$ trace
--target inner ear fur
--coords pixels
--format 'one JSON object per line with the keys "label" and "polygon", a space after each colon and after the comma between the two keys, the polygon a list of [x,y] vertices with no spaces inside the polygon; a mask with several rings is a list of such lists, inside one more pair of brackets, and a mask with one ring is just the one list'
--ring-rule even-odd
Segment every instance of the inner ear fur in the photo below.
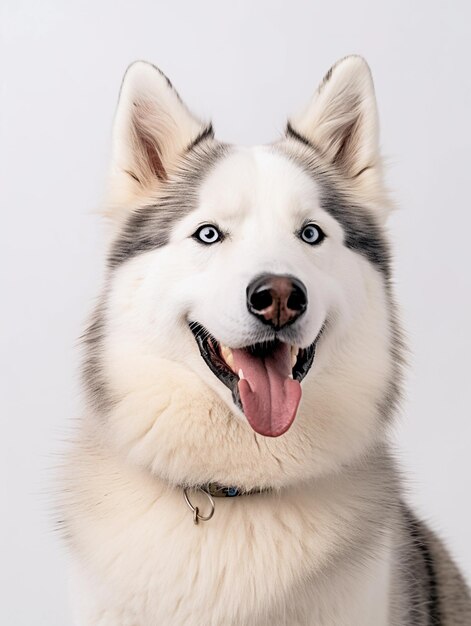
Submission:
{"label": "inner ear fur", "polygon": [[129,205],[135,197],[146,197],[167,180],[179,159],[199,136],[212,136],[211,125],[200,121],[185,105],[169,80],[159,69],[149,63],[138,61],[131,65],[124,76],[113,128],[111,168],[108,192],[108,202],[113,207]]}

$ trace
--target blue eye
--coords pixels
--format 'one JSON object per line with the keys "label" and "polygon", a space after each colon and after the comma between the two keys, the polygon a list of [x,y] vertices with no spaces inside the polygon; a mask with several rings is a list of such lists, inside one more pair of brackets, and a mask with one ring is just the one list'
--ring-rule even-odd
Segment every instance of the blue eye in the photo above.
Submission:
{"label": "blue eye", "polygon": [[320,227],[313,223],[310,223],[305,225],[302,229],[299,234],[300,238],[305,242],[311,245],[318,245],[323,241],[325,237],[324,233]]}
{"label": "blue eye", "polygon": [[217,242],[222,241],[223,235],[215,225],[209,224],[204,224],[198,228],[196,232],[193,234],[193,238],[198,241],[206,245],[210,245]]}

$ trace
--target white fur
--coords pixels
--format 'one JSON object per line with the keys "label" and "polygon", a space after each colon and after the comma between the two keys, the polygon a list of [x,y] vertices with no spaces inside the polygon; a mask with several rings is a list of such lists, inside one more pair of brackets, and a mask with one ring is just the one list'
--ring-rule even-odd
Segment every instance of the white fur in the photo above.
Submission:
{"label": "white fur", "polygon": [[[199,190],[198,208],[178,222],[167,246],[146,252],[122,264],[111,277],[105,314],[106,331],[103,349],[103,372],[116,402],[106,419],[87,414],[67,463],[63,502],[77,570],[76,602],[81,626],[177,626],[246,625],[387,626],[388,616],[389,538],[371,546],[369,559],[336,564],[337,554],[355,544],[355,515],[360,502],[368,496],[373,476],[361,481],[344,474],[342,468],[361,459],[384,440],[384,428],[376,408],[386,391],[392,367],[390,319],[383,277],[364,257],[345,247],[342,226],[320,206],[318,187],[301,168],[267,147],[235,150],[215,166]],[[302,403],[292,428],[280,438],[268,439],[255,434],[225,388],[206,366],[188,327],[188,319],[200,322],[223,344],[239,347],[259,341],[259,333],[245,305],[245,287],[253,277],[265,271],[294,274],[308,287],[309,310],[300,322],[299,346],[312,344],[327,317],[331,323],[320,341],[314,366],[303,383]],[[138,67],[125,83],[116,123],[113,205],[119,207],[120,219],[126,202],[159,194],[159,185],[135,156],[128,129],[129,111],[136,89],[158,101],[148,120],[168,168],[201,127],[154,69]],[[333,149],[328,135],[339,115],[333,96],[340,80],[350,95],[356,89],[364,101],[371,96],[369,83],[355,61],[347,63],[300,121],[301,130],[324,145],[326,160]],[[210,481],[247,488],[272,488],[270,493],[217,501],[213,520],[195,526],[183,500],[181,484],[196,485]],[[378,166],[376,135],[370,140],[374,101],[364,108],[367,126],[356,149],[359,166],[373,159]],[[191,237],[199,223],[214,222],[229,235],[221,246],[199,246]],[[294,234],[306,218],[318,223],[328,236],[318,249],[304,244]],[[125,172],[138,167],[145,189]],[[311,134],[308,119],[317,121]]]}
{"label": "white fur", "polygon": [[83,567],[77,584],[84,586],[78,600],[79,624],[98,626],[169,624],[177,626],[243,624],[247,626],[313,624],[320,626],[386,626],[388,610],[388,541],[376,547],[376,556],[363,564],[345,563],[330,575],[322,575],[335,553],[355,538],[353,504],[363,494],[360,484],[353,488],[343,478],[318,480],[310,486],[294,488],[280,494],[263,494],[247,498],[217,499],[215,516],[210,523],[194,526],[180,489],[172,489],[164,482],[105,453],[98,446],[87,450],[93,456],[93,481],[89,473],[89,465],[74,457],[75,484],[87,506],[77,511],[71,529],[82,539],[78,550]]}

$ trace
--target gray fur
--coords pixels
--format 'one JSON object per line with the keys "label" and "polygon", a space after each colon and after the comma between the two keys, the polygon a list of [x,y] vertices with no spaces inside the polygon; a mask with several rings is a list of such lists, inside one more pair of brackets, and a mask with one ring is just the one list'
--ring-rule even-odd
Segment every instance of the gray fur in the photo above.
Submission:
{"label": "gray fur", "polygon": [[279,151],[293,161],[313,178],[321,190],[321,207],[339,222],[345,233],[345,246],[361,254],[383,273],[386,278],[390,278],[391,272],[391,255],[389,245],[379,225],[370,210],[360,206],[349,199],[338,185],[332,173],[326,170],[316,150],[309,141],[301,136],[288,125],[288,139],[274,145],[274,149]]}
{"label": "gray fur", "polygon": [[[195,207],[198,188],[205,177],[219,159],[229,154],[230,146],[212,140],[213,128],[208,126],[190,147],[174,177],[163,185],[163,189],[156,204],[137,209],[131,214],[113,246],[108,259],[109,267],[115,267],[124,261],[140,253],[163,246],[167,243],[169,234],[177,221],[189,213]],[[314,149],[306,139],[304,152],[290,149],[290,141],[275,144],[274,149],[280,151],[288,158],[294,161],[312,176],[320,187],[322,208],[331,214],[341,225],[345,232],[345,246],[363,255],[389,278],[391,257],[388,243],[383,235],[379,226],[370,211],[352,203],[335,184],[334,179],[322,167]],[[300,141],[295,133],[295,141]]]}
{"label": "gray fur", "polygon": [[84,358],[82,370],[82,379],[87,398],[89,404],[96,413],[100,415],[106,412],[112,404],[112,399],[106,382],[106,378],[103,373],[101,360],[102,356],[102,345],[105,332],[105,324],[107,293],[106,287],[93,312],[82,338],[84,349]]}
{"label": "gray fur", "polygon": [[216,163],[220,159],[229,153],[230,148],[226,145],[215,141],[211,139],[212,130],[205,129],[202,135],[198,137],[181,160],[180,166],[174,176],[162,183],[162,190],[156,203],[134,210],[130,215],[112,246],[108,259],[108,265],[112,269],[129,259],[144,252],[164,246],[175,223],[191,212],[196,206],[198,190],[205,177]]}
{"label": "gray fur", "polygon": [[393,596],[395,600],[398,623],[410,626],[469,626],[471,622],[471,596],[467,584],[443,543],[434,532],[430,530],[426,524],[418,520],[406,506],[402,506],[395,535],[396,539],[395,551]]}

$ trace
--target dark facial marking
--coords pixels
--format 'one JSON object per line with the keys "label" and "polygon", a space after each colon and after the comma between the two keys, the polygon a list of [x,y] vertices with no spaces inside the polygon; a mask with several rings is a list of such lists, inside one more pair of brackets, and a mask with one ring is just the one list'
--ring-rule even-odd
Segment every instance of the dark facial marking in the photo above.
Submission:
{"label": "dark facial marking", "polygon": [[[319,186],[321,194],[321,206],[339,222],[345,233],[345,246],[361,254],[380,270],[386,277],[390,277],[390,255],[389,246],[376,220],[369,210],[350,200],[343,192],[323,165],[315,148],[296,136],[291,135],[292,139],[275,145],[274,149],[280,151],[291,160],[301,167]],[[294,141],[296,145],[295,149],[290,148]]]}
{"label": "dark facial marking", "polygon": [[366,209],[353,205],[349,202],[325,180],[321,185],[321,206],[341,224],[345,234],[345,245],[349,248],[358,252],[364,256],[388,277],[390,276],[390,253],[389,246],[384,237],[379,226],[374,218]]}
{"label": "dark facial marking", "polygon": [[[197,207],[197,196],[199,188],[204,179],[217,161],[229,153],[229,147],[223,144],[208,141],[203,143],[202,137],[198,146],[194,146],[191,150],[182,160],[181,166],[172,178],[162,183],[162,191],[156,203],[131,212],[118,237],[112,246],[108,259],[108,267],[114,268],[123,262],[143,252],[164,246],[168,241],[170,233],[175,224]],[[211,130],[207,129],[207,139]]]}

